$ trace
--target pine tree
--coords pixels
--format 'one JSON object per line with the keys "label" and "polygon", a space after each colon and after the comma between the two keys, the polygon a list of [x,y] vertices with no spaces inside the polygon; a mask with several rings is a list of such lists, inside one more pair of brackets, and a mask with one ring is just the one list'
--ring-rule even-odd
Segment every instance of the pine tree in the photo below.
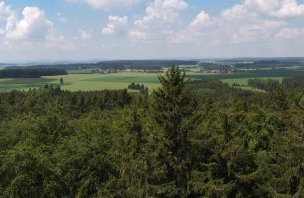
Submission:
{"label": "pine tree", "polygon": [[188,87],[185,73],[182,74],[178,66],[174,66],[166,72],[165,76],[158,76],[162,86],[158,90],[153,92],[154,101],[152,105],[153,113],[153,118],[166,140],[167,150],[166,154],[161,154],[168,156],[163,156],[165,165],[167,168],[167,183],[174,183],[175,192],[171,192],[170,196],[186,197],[188,193],[188,183],[190,172],[190,155],[189,151],[191,145],[189,139],[190,133],[194,130],[197,125],[199,118],[194,112],[196,111],[197,105],[194,94]]}

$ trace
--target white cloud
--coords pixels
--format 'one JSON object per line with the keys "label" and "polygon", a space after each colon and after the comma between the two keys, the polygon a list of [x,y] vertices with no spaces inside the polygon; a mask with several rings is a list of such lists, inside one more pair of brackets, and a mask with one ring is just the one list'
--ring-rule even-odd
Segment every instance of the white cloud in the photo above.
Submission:
{"label": "white cloud", "polygon": [[283,17],[301,16],[304,16],[304,4],[299,4],[295,1],[297,0],[285,0],[285,2],[279,10],[273,13],[274,16]]}
{"label": "white cloud", "polygon": [[210,17],[205,11],[201,11],[189,24],[189,25],[182,30],[176,33],[174,37],[170,40],[175,43],[183,43],[196,42],[200,40],[208,41],[208,44],[217,43],[235,44],[270,41],[275,39],[276,35],[280,30],[288,25],[288,22],[279,17],[274,17],[272,13],[274,13],[282,7],[282,2],[286,4],[287,1],[269,0],[246,0],[244,3],[235,5],[222,11],[218,16]]}
{"label": "white cloud", "polygon": [[[54,23],[47,19],[44,11],[38,7],[25,7],[21,13],[11,10],[10,6],[5,6],[1,1],[0,3],[1,16],[6,16],[2,18],[4,18],[6,23],[5,28],[1,29],[0,27],[0,34],[5,36],[4,42],[7,47],[11,49],[21,48],[23,47],[27,49],[33,49],[54,48],[58,48],[64,50],[71,49],[73,45],[70,41],[63,36],[58,34],[54,26]],[[3,15],[3,10],[5,11],[6,15]],[[7,9],[2,9],[5,7]]]}
{"label": "white cloud", "polygon": [[304,16],[304,4],[300,4],[295,0],[246,0],[244,4],[244,6],[248,9],[256,12],[260,12],[266,15],[283,18],[288,17]]}
{"label": "white cloud", "polygon": [[126,32],[128,25],[128,17],[126,16],[122,17],[116,16],[109,16],[108,18],[108,22],[106,26],[102,30],[102,34],[109,35],[118,34],[122,34]]}
{"label": "white cloud", "polygon": [[[66,22],[65,12],[55,14],[53,23],[46,15],[41,8],[33,7],[28,7],[23,10],[15,10],[0,0],[0,36],[1,42],[13,47],[12,51],[18,49],[21,53],[30,49],[41,52],[63,55],[58,49],[67,50],[74,50],[71,56],[93,56],[95,47],[98,56],[102,53],[106,56],[120,58],[122,51],[126,52],[125,56],[138,58],[138,56],[164,57],[185,56],[222,56],[264,55],[279,53],[284,51],[286,56],[297,52],[302,55],[301,47],[293,47],[303,45],[304,27],[301,21],[304,17],[304,4],[302,0],[238,0],[239,3],[231,6],[214,15],[203,10],[193,13],[195,2],[185,0],[63,0],[93,7],[97,9],[101,9],[92,12],[106,12],[101,15],[107,14],[109,9],[131,7],[139,2],[147,2],[143,15],[136,7],[130,15],[123,16],[130,11],[121,10],[124,15],[119,15],[119,12],[113,12],[114,16],[109,16],[105,25],[101,29],[98,20],[92,19],[89,24],[97,24],[91,29],[79,29],[86,26],[78,16],[68,18],[70,23],[65,23],[66,27],[61,30],[71,35],[64,36],[57,31],[55,22],[64,25],[59,22]],[[99,31],[102,35],[113,35],[96,37],[92,36],[95,31]],[[74,27],[75,23],[79,23],[79,27]],[[8,48],[3,47],[2,52]]]}
{"label": "white cloud", "polygon": [[18,20],[16,16],[12,16],[8,18],[6,28],[6,36],[8,39],[15,40],[24,40],[28,39],[39,40],[45,40],[47,37],[52,31],[54,27],[53,28],[53,23],[46,19],[44,11],[37,7],[25,7],[22,12],[22,19]]}
{"label": "white cloud", "polygon": [[60,13],[56,13],[57,17],[59,18],[60,22],[67,22],[67,18],[65,17]]}
{"label": "white cloud", "polygon": [[91,32],[85,31],[87,30],[79,29],[80,38],[83,40],[87,40],[92,39],[92,37]]}
{"label": "white cloud", "polygon": [[65,51],[71,51],[75,49],[75,47],[74,43],[67,39],[63,36],[62,35],[58,35],[50,34],[52,35],[48,35],[45,43],[42,44],[42,49],[45,45],[45,47],[50,48],[58,48]]}
{"label": "white cloud", "polygon": [[247,19],[250,19],[258,17],[258,14],[254,13],[255,12],[250,12],[244,5],[238,4],[230,8],[224,9],[220,16],[220,17],[227,21],[231,22],[235,22],[234,21],[238,23],[238,21],[242,20],[243,21]]}
{"label": "white cloud", "polygon": [[128,34],[132,37],[141,39],[146,38],[152,39],[169,36],[168,35],[175,30],[174,29],[178,23],[178,19],[180,18],[180,12],[188,7],[188,4],[183,0],[155,0],[148,5],[145,11],[145,15],[140,19],[135,21],[132,28]]}
{"label": "white cloud", "polygon": [[246,0],[243,5],[249,10],[256,12],[261,12],[267,14],[269,14],[277,10],[281,7],[284,0]]}
{"label": "white cloud", "polygon": [[190,28],[191,27],[194,29],[200,28],[207,27],[213,24],[212,23],[210,16],[204,11],[201,11],[190,24]]}
{"label": "white cloud", "polygon": [[297,28],[285,28],[283,29],[278,33],[276,35],[277,38],[290,39],[294,39],[299,38],[299,37],[304,35],[304,29],[302,28],[303,29]]}
{"label": "white cloud", "polygon": [[2,20],[6,20],[12,13],[12,12],[9,6],[6,5],[4,1],[1,1],[0,4],[0,21]]}
{"label": "white cloud", "polygon": [[130,30],[129,33],[130,36],[137,39],[142,40],[149,38],[148,37],[147,33],[135,30]]}
{"label": "white cloud", "polygon": [[118,8],[122,8],[132,6],[141,1],[139,0],[67,0],[65,1],[72,2],[76,2],[85,3],[92,7],[96,9],[107,9]]}
{"label": "white cloud", "polygon": [[188,5],[185,1],[181,0],[155,0],[154,2],[147,7],[145,11],[146,15],[141,19],[136,21],[135,22],[134,24],[141,27],[145,29],[148,29],[154,26],[161,26],[165,24],[171,24],[175,22],[176,22],[179,17],[179,11],[186,9]]}
{"label": "white cloud", "polygon": [[272,37],[278,29],[278,28],[282,27],[282,23],[281,22],[269,21],[265,20],[258,23],[252,24],[241,27],[233,34],[232,38],[232,42],[235,43],[244,43],[260,41],[265,40],[273,38]]}

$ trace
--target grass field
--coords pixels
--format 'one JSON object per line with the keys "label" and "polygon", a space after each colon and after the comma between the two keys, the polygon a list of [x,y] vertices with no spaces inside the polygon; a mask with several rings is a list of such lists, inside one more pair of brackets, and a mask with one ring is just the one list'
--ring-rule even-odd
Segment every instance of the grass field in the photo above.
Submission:
{"label": "grass field", "polygon": [[[30,88],[33,88],[42,87],[46,84],[56,83],[54,79],[40,78],[28,78],[22,79],[24,78],[19,78],[17,79],[0,79],[0,91],[7,91],[16,89],[17,90],[26,90]],[[59,81],[58,82],[59,84]]]}
{"label": "grass field", "polygon": [[137,83],[144,84],[151,90],[157,88],[159,84],[158,81],[157,74],[153,73],[114,73],[112,74],[73,74],[61,76],[47,76],[42,78],[16,79],[0,79],[0,91],[7,91],[15,89],[18,90],[27,90],[30,88],[37,88],[42,87],[46,84],[59,85],[59,81],[62,76],[65,84],[60,87],[65,90],[76,91],[87,91],[107,89],[122,89],[127,88],[129,84],[133,82]]}
{"label": "grass field", "polygon": [[[31,79],[0,79],[0,91],[21,90],[27,90],[30,88],[37,88],[42,87],[46,84],[59,85],[59,81],[61,77],[62,77],[64,81],[64,85],[60,87],[65,90],[76,91],[87,91],[109,89],[122,89],[127,88],[128,85],[133,82],[146,85],[151,91],[159,86],[159,82],[157,76],[160,74],[152,73],[113,73],[111,74],[73,74],[62,76],[46,76],[46,77]],[[187,74],[189,78],[198,80],[201,79],[216,78],[220,79],[224,82],[232,86],[233,82],[239,84],[242,89],[252,90],[252,88],[248,86],[248,79],[253,78],[282,80],[283,77],[298,76],[304,76],[304,70],[298,70],[294,69],[290,70],[284,69],[278,69],[276,70],[269,70],[249,72],[240,72],[232,74],[208,74],[198,73],[192,72]]]}

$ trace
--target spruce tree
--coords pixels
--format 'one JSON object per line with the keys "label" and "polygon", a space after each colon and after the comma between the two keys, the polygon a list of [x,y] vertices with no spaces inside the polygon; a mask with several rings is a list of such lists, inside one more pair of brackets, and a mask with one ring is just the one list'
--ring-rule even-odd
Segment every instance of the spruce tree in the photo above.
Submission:
{"label": "spruce tree", "polygon": [[154,100],[152,106],[153,111],[152,115],[155,122],[158,126],[160,131],[165,138],[167,147],[167,152],[162,153],[164,159],[164,166],[167,167],[166,182],[171,184],[174,183],[173,189],[175,189],[174,192],[170,192],[170,196],[174,195],[174,197],[186,197],[188,193],[188,183],[190,172],[190,146],[189,135],[196,128],[199,118],[195,114],[197,107],[197,105],[194,94],[187,85],[186,74],[181,72],[178,66],[173,66],[168,70],[164,76],[158,76],[162,86],[157,90],[153,92],[153,98]]}

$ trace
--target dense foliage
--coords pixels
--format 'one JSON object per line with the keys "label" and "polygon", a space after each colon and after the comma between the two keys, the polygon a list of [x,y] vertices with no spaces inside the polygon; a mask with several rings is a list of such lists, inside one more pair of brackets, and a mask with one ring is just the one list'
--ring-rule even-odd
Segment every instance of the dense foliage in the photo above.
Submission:
{"label": "dense foliage", "polygon": [[0,197],[131,197],[297,197],[304,196],[304,96],[302,91],[287,90],[282,87],[268,93],[252,92],[230,87],[218,80],[206,80],[189,82],[184,74],[176,67],[172,67],[165,75],[159,78],[162,86],[149,95],[146,93],[130,95],[126,90],[116,91],[70,92],[50,87],[26,92],[14,91],[0,94]]}
{"label": "dense foliage", "polygon": [[273,92],[274,91],[280,87],[280,82],[278,80],[266,79],[268,80],[258,79],[249,79],[248,82],[248,86],[259,89],[264,90],[269,92]]}
{"label": "dense foliage", "polygon": [[149,91],[149,89],[142,84],[137,84],[133,82],[132,83],[128,85],[128,89],[137,90],[141,92],[143,92],[148,93]]}
{"label": "dense foliage", "polygon": [[8,69],[0,70],[0,78],[39,78],[42,76],[50,76],[63,75],[67,75],[67,71],[63,69],[55,68],[42,68],[38,69]]}
{"label": "dense foliage", "polygon": [[260,79],[249,79],[248,82],[248,86],[259,89],[264,90],[270,92],[272,92],[278,89],[283,88],[287,90],[289,90],[289,92],[303,92],[304,90],[304,77],[302,76],[298,77],[293,77],[283,78],[282,82],[277,81],[279,80],[266,79],[268,80]]}

